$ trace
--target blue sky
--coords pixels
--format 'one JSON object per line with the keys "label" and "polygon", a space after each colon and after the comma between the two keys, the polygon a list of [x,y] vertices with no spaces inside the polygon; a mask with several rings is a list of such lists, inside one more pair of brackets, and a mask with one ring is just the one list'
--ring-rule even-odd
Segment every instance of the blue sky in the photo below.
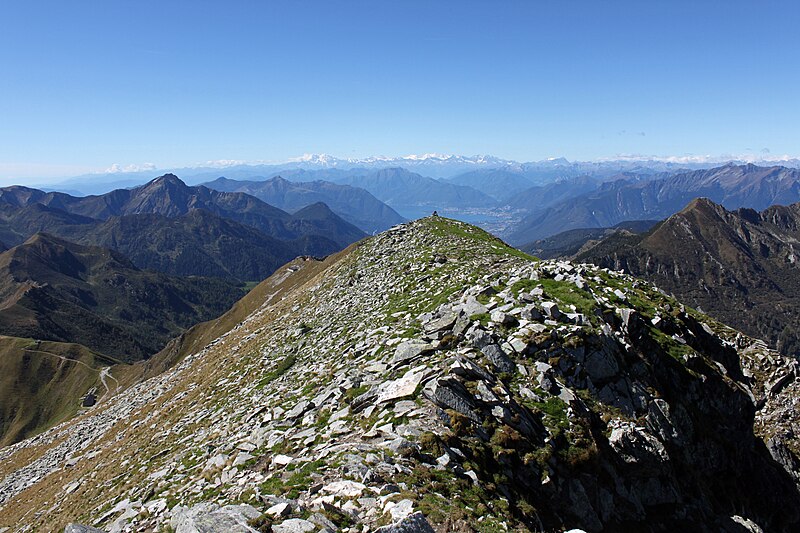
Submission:
{"label": "blue sky", "polygon": [[103,1],[5,2],[0,19],[0,175],[2,181],[71,175],[121,165],[183,166],[211,160],[282,160],[305,153],[327,153],[342,157],[420,153],[491,154],[519,161],[559,156],[581,161],[624,154],[666,155],[743,154],[800,155],[800,41],[797,37],[800,9],[793,2],[683,1],[379,1]]}

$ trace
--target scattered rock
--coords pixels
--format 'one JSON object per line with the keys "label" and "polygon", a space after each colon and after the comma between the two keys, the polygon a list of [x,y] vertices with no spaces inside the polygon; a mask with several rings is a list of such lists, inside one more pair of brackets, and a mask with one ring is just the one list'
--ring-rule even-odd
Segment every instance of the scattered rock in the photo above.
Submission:
{"label": "scattered rock", "polygon": [[440,318],[436,318],[425,324],[425,329],[426,333],[432,333],[447,329],[451,329],[457,320],[457,314],[454,312],[446,312]]}
{"label": "scattered rock", "polygon": [[71,523],[66,526],[63,533],[105,533],[101,530],[96,528],[75,523]]}
{"label": "scattered rock", "polygon": [[475,407],[469,392],[459,381],[446,378],[441,378],[431,382],[431,386],[424,389],[425,396],[443,409],[451,409],[469,418],[478,424],[481,421],[473,411]]}
{"label": "scattered rock", "polygon": [[393,366],[397,367],[411,362],[415,360],[419,357],[436,349],[435,346],[429,343],[425,343],[416,341],[403,341],[397,348],[392,361]]}
{"label": "scattered rock", "polygon": [[397,502],[388,502],[384,510],[388,510],[391,515],[393,523],[404,519],[413,513],[414,502],[408,499],[404,499]]}
{"label": "scattered rock", "polygon": [[283,517],[287,516],[291,513],[292,509],[290,503],[283,502],[272,506],[265,511],[265,515],[266,514],[274,518]]}
{"label": "scattered rock", "polygon": [[641,467],[648,467],[658,472],[670,459],[668,454],[662,443],[653,436],[646,432],[644,428],[636,426],[629,422],[619,422],[610,426],[614,427],[608,441],[625,463],[636,464]]}
{"label": "scattered rock", "polygon": [[561,313],[556,303],[551,301],[544,301],[541,305],[544,315],[549,318],[553,320],[559,320],[561,316]]}
{"label": "scattered rock", "polygon": [[516,366],[512,360],[508,356],[497,344],[491,344],[484,347],[481,351],[495,368],[497,372],[512,373],[516,370]]}
{"label": "scattered rock", "polygon": [[279,466],[280,467],[284,467],[290,464],[294,461],[293,457],[283,454],[278,454],[273,457],[272,461],[273,465]]}
{"label": "scattered rock", "polygon": [[475,297],[470,295],[466,299],[464,303],[458,306],[458,307],[467,317],[480,314],[484,314],[488,313],[488,308],[477,300]]}
{"label": "scattered rock", "polygon": [[291,518],[280,523],[272,525],[272,533],[308,533],[316,530],[317,528],[315,524],[308,520],[293,518]]}
{"label": "scattered rock", "polygon": [[471,361],[461,356],[458,356],[455,362],[451,365],[450,370],[452,373],[470,380],[480,380],[490,382],[490,383],[495,381],[495,377],[490,373]]}
{"label": "scattered rock", "polygon": [[434,530],[421,512],[416,512],[404,518],[398,522],[377,529],[375,533],[435,533]]}
{"label": "scattered rock", "polygon": [[176,533],[205,533],[214,532],[247,533],[257,533],[257,531],[248,525],[248,521],[260,517],[261,513],[251,505],[231,505],[220,507],[212,503],[201,503],[189,508],[178,506],[173,508],[170,524]]}
{"label": "scattered rock", "polygon": [[423,369],[414,369],[407,372],[403,377],[396,380],[384,382],[378,389],[377,403],[381,403],[413,396],[423,377]]}
{"label": "scattered rock", "polygon": [[328,484],[322,487],[322,491],[339,497],[352,498],[360,496],[366,489],[366,485],[356,482],[347,480],[343,480]]}

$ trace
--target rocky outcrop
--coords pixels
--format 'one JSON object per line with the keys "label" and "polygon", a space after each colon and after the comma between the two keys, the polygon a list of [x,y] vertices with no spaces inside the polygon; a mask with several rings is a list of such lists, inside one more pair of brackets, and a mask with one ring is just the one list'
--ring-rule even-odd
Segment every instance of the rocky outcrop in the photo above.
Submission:
{"label": "rocky outcrop", "polygon": [[800,330],[797,325],[800,320],[800,278],[797,274],[796,250],[800,232],[800,204],[785,206],[776,205],[760,212],[749,209],[731,211],[705,198],[700,197],[644,235],[610,236],[577,253],[578,260],[620,270],[650,281],[690,305],[748,334],[765,340],[774,348],[789,356],[800,356]]}
{"label": "rocky outcrop", "polygon": [[195,533],[218,532],[243,533],[257,533],[258,530],[248,525],[249,521],[257,519],[262,513],[250,505],[230,505],[223,507],[208,503],[202,503],[189,508],[177,506],[171,512],[170,526],[174,529],[175,533]]}
{"label": "rocky outcrop", "polygon": [[379,533],[435,533],[433,529],[425,518],[422,513],[416,512],[402,519],[396,523],[388,526],[379,527],[376,531]]}
{"label": "rocky outcrop", "polygon": [[165,523],[191,528],[212,519],[243,531],[470,531],[474,530],[589,531],[793,531],[800,521],[794,405],[798,384],[794,363],[756,342],[682,305],[648,284],[606,269],[557,261],[534,262],[476,228],[437,216],[392,229],[320,265],[311,263],[283,275],[294,288],[266,301],[242,322],[173,369],[124,392],[80,418],[0,452],[0,516],[29,530],[59,527],[74,519],[107,531],[144,531]]}

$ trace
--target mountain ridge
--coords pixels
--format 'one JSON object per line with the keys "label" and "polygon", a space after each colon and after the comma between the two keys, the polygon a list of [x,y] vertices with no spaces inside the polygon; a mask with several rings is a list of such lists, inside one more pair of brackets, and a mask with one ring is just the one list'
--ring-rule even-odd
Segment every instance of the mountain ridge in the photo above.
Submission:
{"label": "mountain ridge", "polygon": [[156,214],[141,214],[113,216],[104,221],[67,213],[41,204],[32,204],[24,207],[0,206],[0,240],[16,245],[38,232],[49,233],[82,245],[92,245],[115,249],[133,261],[139,268],[159,271],[168,274],[222,277],[242,281],[257,281],[265,278],[281,265],[298,255],[327,255],[342,248],[339,244],[318,234],[291,240],[282,240],[271,237],[250,226],[224,218],[202,209],[194,209],[181,216],[170,217]]}
{"label": "mountain ridge", "polygon": [[174,529],[237,523],[244,532],[267,526],[279,531],[294,527],[309,531],[366,526],[385,533],[408,527],[445,529],[632,530],[696,529],[738,531],[744,525],[788,532],[800,522],[797,462],[798,437],[787,430],[799,421],[791,399],[800,392],[791,362],[751,339],[675,301],[644,281],[589,265],[534,260],[474,226],[430,216],[357,243],[324,261],[296,261],[277,271],[226,325],[210,324],[196,329],[178,366],[124,391],[70,422],[27,441],[0,450],[0,507],[4,522],[54,529],[75,520],[108,530],[146,528],[169,523]]}
{"label": "mountain ridge", "polygon": [[168,340],[184,328],[222,313],[240,296],[241,290],[223,281],[202,278],[184,279],[138,270],[129,259],[110,249],[82,246],[40,232],[24,243],[0,254],[0,334],[80,344],[97,352],[126,361],[141,359],[159,351]]}
{"label": "mountain ridge", "polygon": [[792,355],[800,354],[799,332],[793,327],[800,318],[800,304],[794,296],[800,289],[797,283],[796,249],[800,232],[800,203],[784,206],[772,206],[760,211],[743,208],[731,211],[707,198],[700,198],[692,201],[681,211],[654,227],[650,232],[637,236],[617,237],[613,236],[578,254],[575,259],[622,270],[649,280],[678,295],[686,302],[696,306],[756,337],[764,338],[775,348]]}
{"label": "mountain ridge", "polygon": [[[493,156],[472,156],[431,154],[427,157],[394,157],[339,158],[323,154],[309,154],[308,156],[281,162],[257,162],[233,161],[211,162],[190,167],[166,168],[160,171],[184,175],[195,183],[212,180],[223,174],[236,179],[250,179],[255,176],[272,176],[288,170],[344,170],[361,167],[367,170],[401,166],[434,178],[445,179],[478,169],[502,169],[523,174],[530,178],[550,180],[577,176],[583,174],[606,176],[621,172],[635,172],[654,173],[717,167],[728,162],[743,164],[750,162],[762,165],[780,165],[797,168],[800,164],[800,159],[787,157],[772,159],[760,157],[622,157],[585,161],[550,158],[537,161],[516,161]],[[67,178],[59,183],[49,184],[43,188],[58,190],[77,189],[84,194],[97,194],[116,188],[136,185],[150,180],[155,172],[152,168],[144,170],[101,172]]]}
{"label": "mountain ridge", "polygon": [[398,213],[365,190],[349,186],[318,180],[307,182],[289,181],[279,175],[264,181],[238,181],[222,177],[203,185],[216,190],[245,192],[257,197],[270,204],[290,212],[295,212],[304,207],[321,200],[346,220],[368,233],[385,230],[394,225],[406,221]]}
{"label": "mountain ridge", "polygon": [[588,247],[593,246],[600,240],[607,238],[614,234],[625,233],[639,234],[648,232],[653,226],[663,221],[657,220],[638,220],[636,221],[624,221],[610,228],[581,228],[565,231],[544,239],[537,240],[518,247],[522,251],[543,259],[570,259],[576,256]]}
{"label": "mountain ridge", "polygon": [[549,236],[568,229],[600,227],[609,227],[624,220],[663,219],[677,212],[695,197],[706,196],[728,208],[748,207],[762,210],[771,205],[800,201],[800,170],[786,167],[758,167],[754,165],[729,165],[711,169],[680,173],[664,178],[638,181],[620,180],[605,183],[598,189],[553,205],[543,212],[534,213],[521,221],[507,235],[512,243],[520,244]]}
{"label": "mountain ridge", "polygon": [[343,247],[365,236],[365,233],[332,213],[325,230],[317,230],[310,221],[304,221],[245,193],[215,191],[203,186],[189,187],[174,174],[166,174],[134,189],[119,189],[102,195],[82,197],[75,197],[62,193],[50,193],[19,187],[0,189],[0,201],[13,206],[22,207],[35,203],[62,210],[70,214],[106,221],[109,217],[136,214],[158,214],[169,217],[184,215],[194,209],[203,209],[225,218],[254,227],[267,235],[286,240],[296,239],[318,233],[324,234],[335,227],[337,233],[325,235]]}
{"label": "mountain ridge", "polygon": [[90,407],[100,398],[110,395],[131,362],[147,358],[162,349],[170,339],[196,323],[214,318],[221,314],[244,293],[240,287],[217,280],[197,277],[179,278],[138,270],[126,256],[110,249],[82,246],[39,232],[23,243],[0,254],[0,410],[0,444],[10,444],[62,422],[77,413],[83,404]]}
{"label": "mountain ridge", "polygon": [[290,214],[243,193],[216,192],[204,187],[188,187],[174,175],[166,175],[136,189],[115,191],[106,195],[81,198],[20,187],[0,188],[0,240],[10,245],[20,244],[36,232],[46,232],[86,245],[99,245],[118,249],[143,268],[155,269],[168,274],[214,276],[250,282],[263,279],[282,264],[299,255],[326,256],[365,236],[364,232],[342,219],[326,206],[319,205]]}
{"label": "mountain ridge", "polygon": [[376,197],[398,211],[401,215],[410,219],[418,218],[422,212],[426,214],[438,209],[463,209],[473,207],[486,207],[495,205],[496,201],[489,196],[473,188],[434,179],[400,168],[385,168],[366,173],[346,174],[332,179],[337,183],[358,187],[367,190]]}

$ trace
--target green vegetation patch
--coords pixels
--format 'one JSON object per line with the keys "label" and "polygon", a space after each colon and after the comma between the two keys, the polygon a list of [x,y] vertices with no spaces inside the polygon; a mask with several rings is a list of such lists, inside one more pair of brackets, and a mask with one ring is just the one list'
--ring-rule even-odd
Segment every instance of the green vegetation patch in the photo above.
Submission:
{"label": "green vegetation patch", "polygon": [[648,329],[653,340],[669,355],[683,364],[684,357],[695,352],[690,346],[681,343],[654,327],[649,326]]}
{"label": "green vegetation patch", "polygon": [[574,305],[577,312],[584,314],[594,323],[595,317],[594,312],[597,307],[597,303],[587,292],[580,289],[571,282],[557,281],[550,279],[542,279],[538,281],[542,286],[546,295],[564,306]]}
{"label": "green vegetation patch", "polygon": [[479,314],[474,314],[470,316],[470,320],[474,322],[478,322],[484,327],[488,326],[490,319],[490,313],[477,313]]}
{"label": "green vegetation patch", "polygon": [[539,410],[557,426],[565,429],[568,428],[567,409],[567,404],[557,396],[549,396],[544,401],[538,402],[529,402],[531,406],[532,406]]}
{"label": "green vegetation patch", "polygon": [[325,460],[317,460],[299,466],[286,477],[278,476],[269,479],[260,484],[261,493],[287,497],[285,498],[295,499],[313,483],[312,475],[320,470],[325,464]]}
{"label": "green vegetation patch", "polygon": [[538,261],[538,259],[526,253],[511,247],[495,236],[475,226],[463,223],[443,217],[430,217],[425,220],[434,235],[445,237],[450,236],[454,236],[473,240],[488,245],[485,249],[485,251],[495,255],[500,255],[518,257],[530,261]]}
{"label": "green vegetation patch", "polygon": [[260,389],[264,387],[287,372],[296,362],[296,355],[292,354],[281,360],[275,368],[265,374],[263,378],[256,384],[256,389]]}

